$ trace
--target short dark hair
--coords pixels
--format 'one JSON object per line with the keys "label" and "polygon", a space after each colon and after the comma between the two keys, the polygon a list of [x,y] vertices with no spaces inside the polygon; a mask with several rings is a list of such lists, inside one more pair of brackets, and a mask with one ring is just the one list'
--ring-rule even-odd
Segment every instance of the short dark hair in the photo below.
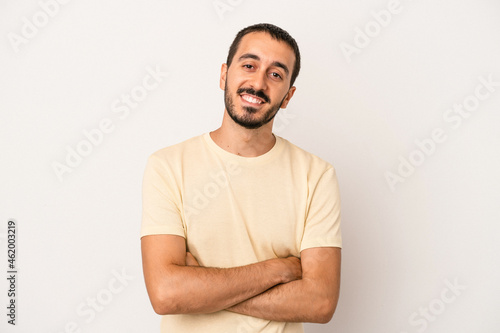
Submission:
{"label": "short dark hair", "polygon": [[247,27],[238,32],[229,49],[228,56],[226,62],[228,69],[231,64],[235,54],[239,46],[241,39],[247,34],[254,32],[265,32],[269,34],[273,39],[284,42],[290,46],[293,50],[295,55],[295,62],[291,77],[290,87],[294,85],[295,80],[299,73],[300,69],[300,54],[298,46],[294,38],[286,31],[272,24],[266,23],[261,23],[253,25]]}

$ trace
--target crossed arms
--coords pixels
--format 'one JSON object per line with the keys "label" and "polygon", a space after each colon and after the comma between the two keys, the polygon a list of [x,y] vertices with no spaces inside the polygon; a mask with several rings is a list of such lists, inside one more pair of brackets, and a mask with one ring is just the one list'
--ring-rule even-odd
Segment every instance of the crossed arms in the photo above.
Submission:
{"label": "crossed arms", "polygon": [[155,312],[162,315],[169,314],[179,314],[210,313],[225,310],[269,320],[279,321],[327,323],[333,317],[339,297],[340,277],[341,249],[336,247],[322,247],[305,249],[301,253],[301,259],[293,257],[272,259],[244,266],[225,268],[201,267],[193,256],[186,252],[185,238],[173,235],[149,235],[141,238],[143,269],[148,294]]}

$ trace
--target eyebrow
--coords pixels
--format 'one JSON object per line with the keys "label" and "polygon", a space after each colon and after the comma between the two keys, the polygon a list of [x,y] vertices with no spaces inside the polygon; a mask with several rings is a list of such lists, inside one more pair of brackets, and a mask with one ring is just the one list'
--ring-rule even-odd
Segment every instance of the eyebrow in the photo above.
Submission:
{"label": "eyebrow", "polygon": [[[260,57],[254,54],[249,53],[245,53],[238,58],[238,61],[240,61],[244,59],[252,59],[260,61],[261,60]],[[284,64],[278,61],[274,61],[271,65],[272,66],[278,67],[283,69],[287,75],[289,74],[289,70],[287,66]]]}

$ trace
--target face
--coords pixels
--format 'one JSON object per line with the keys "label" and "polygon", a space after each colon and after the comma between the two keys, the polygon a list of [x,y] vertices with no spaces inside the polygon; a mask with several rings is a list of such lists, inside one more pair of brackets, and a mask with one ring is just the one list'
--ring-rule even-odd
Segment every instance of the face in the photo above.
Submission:
{"label": "face", "polygon": [[296,87],[290,87],[290,81],[295,59],[294,51],[284,42],[275,40],[268,34],[264,32],[256,32],[245,35],[241,40],[230,67],[225,64],[222,66],[220,86],[224,91],[226,111],[234,122],[248,129],[255,129],[265,125],[272,126],[272,120],[280,108],[285,108],[293,95]]}

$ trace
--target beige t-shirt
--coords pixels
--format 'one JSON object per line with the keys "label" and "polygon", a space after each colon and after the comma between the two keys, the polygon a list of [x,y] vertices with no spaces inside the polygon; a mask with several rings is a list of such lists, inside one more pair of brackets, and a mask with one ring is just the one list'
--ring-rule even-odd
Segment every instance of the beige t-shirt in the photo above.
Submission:
{"label": "beige t-shirt", "polygon": [[[242,157],[226,151],[217,145],[208,132],[172,146],[158,150],[149,157],[143,180],[143,208],[141,236],[156,234],[172,234],[186,238],[187,249],[195,256],[201,266],[226,268],[245,265],[273,258],[283,258],[291,255],[299,257],[302,250],[314,247],[341,247],[340,212],[340,196],[335,170],[331,164],[276,135],[276,143],[270,151],[257,157]],[[212,314],[182,315],[165,315],[162,319],[161,332],[202,332],[206,333],[263,332],[303,332],[302,324],[271,321],[238,314],[223,310]]]}

